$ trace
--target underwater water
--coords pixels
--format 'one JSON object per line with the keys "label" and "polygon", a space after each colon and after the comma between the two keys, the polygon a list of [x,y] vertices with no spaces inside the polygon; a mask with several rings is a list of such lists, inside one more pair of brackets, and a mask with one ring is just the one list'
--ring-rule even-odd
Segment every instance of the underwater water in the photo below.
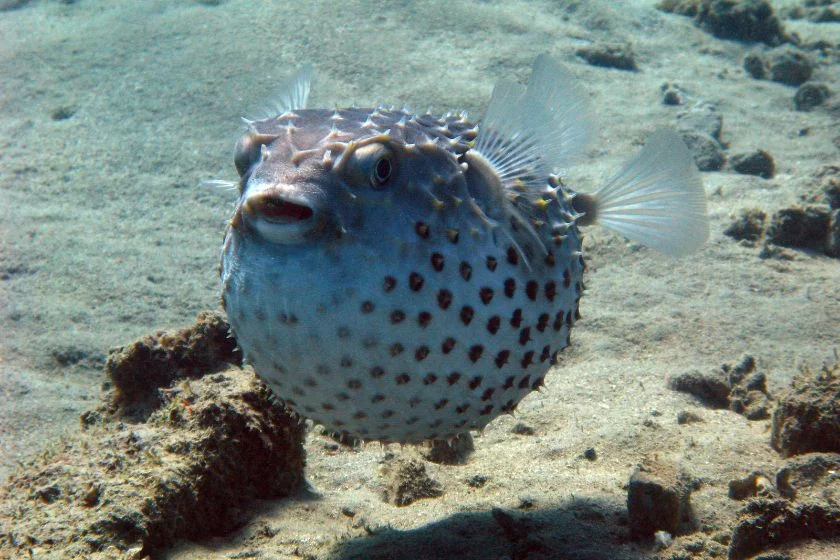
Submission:
{"label": "underwater water", "polygon": [[[772,416],[797,373],[836,365],[840,327],[840,27],[837,2],[661,2],[487,1],[373,2],[0,0],[0,478],[10,480],[0,494],[0,557],[96,557],[227,558],[231,557],[390,558],[664,558],[750,557],[776,545],[792,558],[838,558],[840,527],[829,522],[822,531],[746,541],[738,513],[748,502],[730,497],[730,482],[747,480],[746,498],[782,499],[790,528],[809,522],[791,511],[809,503],[836,517],[837,480],[808,480],[823,492],[791,498],[774,478],[794,460],[771,446]],[[464,111],[480,121],[497,81],[526,81],[535,57],[549,53],[574,75],[598,122],[598,135],[578,163],[564,170],[563,179],[572,189],[591,193],[639,150],[650,133],[663,126],[677,129],[700,166],[712,231],[700,253],[672,260],[599,228],[584,230],[585,293],[569,347],[547,377],[545,390],[527,396],[514,414],[494,420],[451,465],[422,446],[340,445],[319,427],[307,424],[302,451],[285,465],[295,483],[261,486],[285,454],[234,457],[231,463],[260,463],[261,471],[220,471],[217,486],[233,484],[227,476],[251,476],[240,492],[256,502],[225,496],[202,502],[208,490],[153,496],[161,511],[170,499],[186,522],[154,517],[142,494],[174,474],[201,470],[170,440],[156,438],[151,416],[110,419],[115,379],[106,369],[110,350],[157,331],[188,328],[203,310],[221,310],[218,262],[237,192],[201,181],[237,181],[232,149],[244,130],[240,117],[258,114],[283,80],[306,63],[315,68],[309,107],[333,108],[385,104],[431,112]],[[628,482],[639,466],[692,494],[691,509],[672,512],[666,535],[638,534],[636,512],[628,512]],[[152,396],[175,394],[183,429],[210,430],[189,420],[214,390],[207,376],[190,390],[178,380],[149,389]],[[232,373],[231,394],[215,395],[234,408],[256,390]],[[829,374],[824,393],[814,389],[827,423],[838,416]],[[101,525],[117,502],[134,529],[122,532]],[[142,387],[146,368],[156,371],[158,354],[133,364],[132,381]],[[820,462],[829,473],[837,454],[828,425]],[[52,542],[36,531],[41,520],[64,511],[69,517],[40,525],[55,534]],[[226,425],[213,433],[222,440],[251,440]],[[422,490],[401,500],[404,478]],[[729,12],[756,10],[749,25]],[[116,472],[133,490],[113,486]],[[180,487],[198,489],[187,473]]]}

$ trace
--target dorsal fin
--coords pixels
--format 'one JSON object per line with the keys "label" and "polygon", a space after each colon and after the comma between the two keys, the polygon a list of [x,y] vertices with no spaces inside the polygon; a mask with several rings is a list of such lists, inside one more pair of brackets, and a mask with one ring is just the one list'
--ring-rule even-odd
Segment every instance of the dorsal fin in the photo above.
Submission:
{"label": "dorsal fin", "polygon": [[265,102],[258,119],[278,116],[290,111],[306,108],[307,100],[309,95],[313,68],[311,64],[306,64],[282,82],[275,92]]}
{"label": "dorsal fin", "polygon": [[535,61],[527,87],[507,81],[500,82],[494,89],[485,119],[481,123],[474,149],[491,164],[505,187],[518,186],[520,191],[523,184],[543,188],[546,176],[557,168],[567,166],[580,155],[594,135],[594,128],[585,99],[573,84],[573,77],[548,55],[540,55]]}

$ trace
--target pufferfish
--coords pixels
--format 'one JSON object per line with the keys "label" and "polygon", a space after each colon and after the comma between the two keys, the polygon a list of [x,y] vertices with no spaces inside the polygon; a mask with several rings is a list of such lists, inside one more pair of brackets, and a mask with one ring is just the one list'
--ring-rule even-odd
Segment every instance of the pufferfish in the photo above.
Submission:
{"label": "pufferfish", "polygon": [[524,397],[539,387],[569,341],[584,287],[580,226],[598,223],[665,254],[677,256],[698,250],[708,238],[705,195],[692,158],[676,131],[655,131],[641,152],[593,194],[575,193],[553,172],[571,164],[594,135],[587,106],[567,71],[545,54],[536,59],[527,86],[505,81],[495,87],[484,119],[478,123],[459,113],[437,116],[390,108],[306,109],[311,70],[304,68],[283,87],[275,117],[246,121],[248,128],[235,147],[239,197],[226,232],[221,259],[222,304],[247,363],[291,409],[336,433],[364,440],[407,442],[450,439],[470,430],[482,430],[493,418],[513,411]]}

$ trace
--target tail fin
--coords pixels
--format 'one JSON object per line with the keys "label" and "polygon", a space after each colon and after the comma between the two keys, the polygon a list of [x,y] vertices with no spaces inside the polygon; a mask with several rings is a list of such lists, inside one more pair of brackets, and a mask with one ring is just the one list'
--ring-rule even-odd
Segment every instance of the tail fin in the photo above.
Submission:
{"label": "tail fin", "polygon": [[601,225],[626,237],[670,256],[682,256],[699,250],[707,241],[709,233],[705,193],[692,156],[675,130],[661,129],[651,135],[642,151],[594,194],[596,219]]}

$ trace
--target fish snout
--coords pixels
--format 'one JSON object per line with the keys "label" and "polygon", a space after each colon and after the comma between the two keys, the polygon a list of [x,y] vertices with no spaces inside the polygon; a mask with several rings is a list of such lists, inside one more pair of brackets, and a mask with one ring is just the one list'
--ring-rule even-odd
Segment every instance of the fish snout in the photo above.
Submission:
{"label": "fish snout", "polygon": [[318,233],[322,228],[323,223],[315,204],[301,196],[297,195],[290,189],[279,186],[265,189],[246,195],[240,209],[243,220],[269,241],[286,244],[300,242]]}

